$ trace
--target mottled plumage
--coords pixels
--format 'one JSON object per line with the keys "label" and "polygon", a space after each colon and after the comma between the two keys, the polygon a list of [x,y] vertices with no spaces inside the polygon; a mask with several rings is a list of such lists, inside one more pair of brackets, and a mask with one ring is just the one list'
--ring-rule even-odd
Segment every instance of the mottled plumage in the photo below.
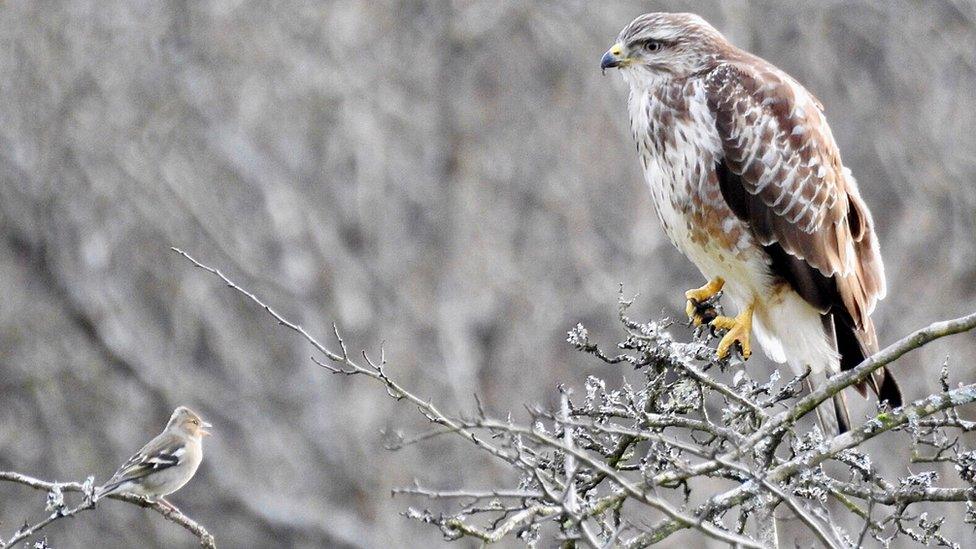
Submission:
{"label": "mottled plumage", "polygon": [[[733,46],[702,18],[691,14],[656,13],[643,15],[624,28],[600,65],[604,68],[618,68],[630,86],[629,112],[638,154],[661,222],[670,240],[711,280],[724,280],[724,292],[749,318],[736,319],[753,328],[757,340],[771,360],[790,364],[798,374],[808,367],[815,372],[832,372],[852,367],[877,350],[877,341],[870,315],[886,291],[884,271],[870,213],[849,170],[845,168],[819,102],[798,82],[768,62]],[[902,398],[891,376],[883,373],[872,382],[876,392],[897,406]]]}

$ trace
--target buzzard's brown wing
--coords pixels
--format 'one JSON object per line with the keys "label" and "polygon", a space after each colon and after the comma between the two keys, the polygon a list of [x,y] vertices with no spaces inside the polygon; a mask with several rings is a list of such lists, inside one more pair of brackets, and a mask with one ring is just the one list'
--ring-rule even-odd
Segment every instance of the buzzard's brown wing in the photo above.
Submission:
{"label": "buzzard's brown wing", "polygon": [[[741,62],[721,64],[705,76],[707,101],[722,140],[722,159],[716,167],[725,200],[769,252],[774,272],[789,282],[796,291],[837,325],[837,343],[841,354],[850,357],[841,366],[849,368],[877,349],[877,338],[869,316],[886,291],[883,267],[870,214],[858,192],[854,178],[843,168],[838,149],[816,99],[787,75],[756,58]],[[846,346],[861,347],[857,357]]]}

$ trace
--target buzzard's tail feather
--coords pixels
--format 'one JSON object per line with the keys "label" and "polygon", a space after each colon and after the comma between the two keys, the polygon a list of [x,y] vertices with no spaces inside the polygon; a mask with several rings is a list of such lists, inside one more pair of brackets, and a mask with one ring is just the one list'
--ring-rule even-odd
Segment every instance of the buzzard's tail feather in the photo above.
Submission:
{"label": "buzzard's tail feather", "polygon": [[[887,400],[889,404],[893,409],[903,405],[903,399],[901,390],[895,378],[887,368],[883,368],[872,377],[872,381],[879,401]],[[877,377],[881,378],[879,385]]]}
{"label": "buzzard's tail feather", "polygon": [[[857,329],[848,315],[842,315],[834,314],[835,338],[838,352],[841,356],[840,365],[841,371],[846,371],[854,368],[878,350],[877,338],[873,324],[868,317],[862,329]],[[891,372],[884,367],[874,372],[868,380],[856,385],[857,391],[866,398],[868,386],[877,395],[879,401],[887,400],[891,408],[897,408],[903,404],[902,394],[899,386]]]}
{"label": "buzzard's tail feather", "polygon": [[833,401],[836,417],[838,430],[838,434],[842,434],[851,430],[851,423],[849,411],[847,404],[846,396],[844,391],[841,391],[833,396]]}
{"label": "buzzard's tail feather", "polygon": [[[846,432],[850,430],[850,419],[846,400],[843,391],[833,397],[832,402],[833,406],[831,411],[831,405],[825,402],[818,405],[815,409],[818,425],[825,436],[832,437]],[[807,390],[812,394],[815,390],[817,385],[825,381],[823,373],[815,374],[811,373],[806,379]]]}

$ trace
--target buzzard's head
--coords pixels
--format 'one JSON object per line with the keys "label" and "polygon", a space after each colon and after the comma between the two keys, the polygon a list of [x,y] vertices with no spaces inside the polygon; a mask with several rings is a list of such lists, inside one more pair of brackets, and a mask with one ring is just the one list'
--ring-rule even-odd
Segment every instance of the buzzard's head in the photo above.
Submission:
{"label": "buzzard's head", "polygon": [[615,43],[601,58],[601,69],[619,68],[627,80],[633,85],[649,86],[663,80],[686,77],[710,68],[728,45],[724,37],[701,17],[687,13],[650,13],[638,17],[620,32]]}

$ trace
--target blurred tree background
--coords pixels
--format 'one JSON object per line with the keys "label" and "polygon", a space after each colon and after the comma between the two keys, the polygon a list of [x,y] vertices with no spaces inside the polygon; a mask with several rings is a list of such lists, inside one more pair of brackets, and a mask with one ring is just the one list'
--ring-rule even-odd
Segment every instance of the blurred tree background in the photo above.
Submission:
{"label": "blurred tree background", "polygon": [[[582,320],[599,339],[615,341],[617,284],[640,296],[635,307],[648,317],[681,313],[684,289],[700,284],[700,274],[665,240],[643,184],[629,131],[623,81],[598,69],[599,58],[625,24],[644,11],[695,11],[746,48],[793,74],[822,101],[844,156],[876,218],[889,280],[889,295],[874,314],[883,345],[931,321],[972,311],[976,302],[976,7],[971,0],[779,2],[390,1],[363,2],[129,0],[5,1],[0,13],[0,467],[51,479],[107,478],[124,459],[161,429],[175,404],[189,404],[215,425],[201,472],[171,500],[210,529],[224,547],[427,546],[438,543],[438,533],[399,516],[411,500],[390,497],[389,488],[419,479],[434,487],[487,484],[501,468],[449,439],[394,452],[384,451],[382,430],[425,428],[424,421],[363,380],[332,377],[308,361],[309,347],[168,250],[173,244],[222,269],[325,339],[336,320],[351,348],[386,346],[391,373],[447,410],[471,410],[475,392],[494,415],[554,398],[557,380],[578,385],[597,368],[564,342],[566,330]],[[184,531],[137,508],[108,500],[95,512],[45,530],[58,547],[180,547],[196,543]],[[954,377],[973,380],[976,341],[968,335],[928,346],[895,364],[910,399],[936,390],[938,365],[951,354]],[[43,497],[15,485],[0,485],[0,520],[6,530],[41,512]],[[750,368],[770,367],[758,354]]]}

